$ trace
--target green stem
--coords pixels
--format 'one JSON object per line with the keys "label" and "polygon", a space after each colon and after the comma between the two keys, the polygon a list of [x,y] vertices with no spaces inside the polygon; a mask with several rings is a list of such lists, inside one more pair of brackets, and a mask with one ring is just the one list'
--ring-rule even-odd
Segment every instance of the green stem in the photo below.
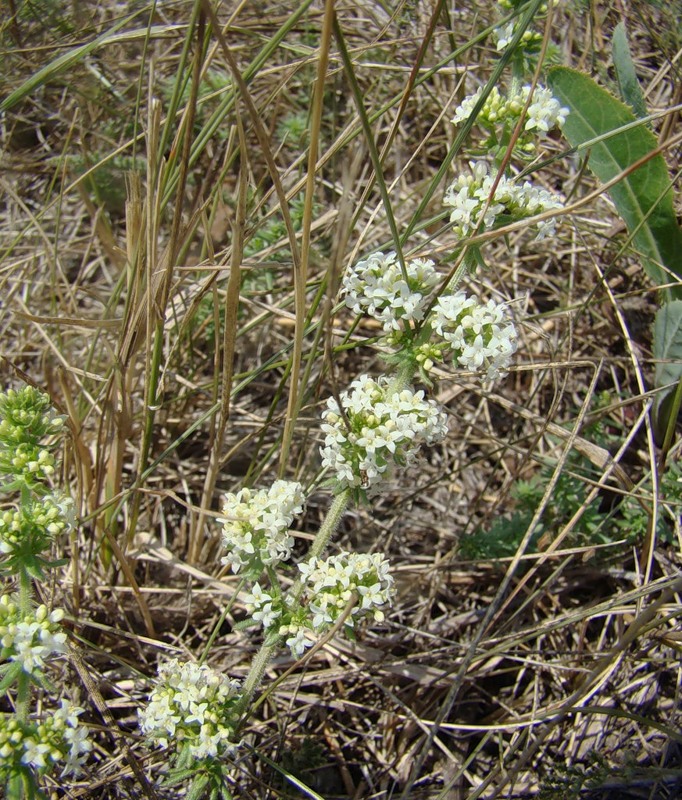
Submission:
{"label": "green stem", "polygon": [[25,617],[31,612],[32,586],[32,580],[26,569],[22,568],[19,573],[19,606],[21,617]]}
{"label": "green stem", "polygon": [[397,393],[408,387],[412,382],[414,375],[414,364],[411,359],[409,362],[401,364],[395,376],[391,379],[390,386],[391,393]]}
{"label": "green stem", "polygon": [[[28,722],[30,710],[30,675],[22,670],[19,674],[17,681],[16,714],[17,718],[24,723]],[[19,573],[19,608],[20,618],[25,618],[31,613],[32,585],[32,581],[30,576],[25,569],[21,569]]]}
{"label": "green stem", "polygon": [[[252,696],[260,683],[266,668],[276,650],[280,647],[284,637],[280,636],[274,642],[269,638],[263,644],[253,660],[248,674],[244,682],[241,692],[241,697],[236,709],[239,716],[243,716],[249,706]],[[336,495],[332,504],[312,544],[308,554],[308,560],[319,557],[325,550],[345,511],[351,497],[351,490],[347,488]],[[294,584],[289,595],[295,602],[300,599],[304,586],[303,581],[299,579]]]}
{"label": "green stem", "polygon": [[336,495],[334,500],[315,538],[308,554],[309,560],[314,557],[319,557],[326,548],[330,538],[336,529],[346,509],[351,497],[351,490],[347,488]]}
{"label": "green stem", "polygon": [[235,710],[239,717],[243,718],[255,691],[261,681],[266,668],[276,650],[278,649],[284,637],[278,637],[275,642],[263,643],[260,649],[253,660],[248,674],[241,690],[241,697],[236,706]]}

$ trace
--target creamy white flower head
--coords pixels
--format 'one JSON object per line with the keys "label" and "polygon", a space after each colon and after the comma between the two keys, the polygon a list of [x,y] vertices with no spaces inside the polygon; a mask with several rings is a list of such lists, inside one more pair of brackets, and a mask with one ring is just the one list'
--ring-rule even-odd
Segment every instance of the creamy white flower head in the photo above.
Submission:
{"label": "creamy white flower head", "polygon": [[495,379],[501,370],[507,367],[517,347],[517,333],[513,322],[509,319],[506,304],[496,304],[492,299],[484,304],[472,297],[468,297],[462,290],[452,295],[442,296],[434,306],[432,324],[433,329],[438,332],[449,345],[456,363],[463,368],[477,372],[485,372],[489,379]]}
{"label": "creamy white flower head", "polygon": [[295,516],[302,512],[305,500],[301,483],[278,480],[267,490],[256,491],[246,488],[235,494],[226,494],[222,513],[224,517],[218,520],[223,523],[222,542],[228,553],[221,559],[221,563],[230,565],[235,574],[245,565],[273,565],[290,558],[294,541],[288,530]]}
{"label": "creamy white flower head", "polygon": [[239,745],[235,733],[238,720],[235,716],[234,708],[239,698],[240,683],[206,666],[173,659],[159,666],[157,684],[150,695],[148,704],[138,712],[141,730],[163,748],[177,741],[188,747],[192,757],[199,760],[233,754]]}
{"label": "creamy white flower head", "polygon": [[[499,215],[504,213],[514,220],[529,218],[547,211],[562,208],[562,204],[558,198],[546,190],[532,185],[529,181],[519,183],[502,175],[493,191],[495,176],[490,174],[486,162],[479,161],[470,163],[471,174],[460,174],[457,178],[447,189],[444,198],[444,204],[452,209],[450,213],[450,220],[457,235],[462,238],[476,230],[481,222],[483,230],[489,230],[494,226]],[[555,226],[554,218],[538,221],[537,241],[554,232]]]}
{"label": "creamy white flower head", "polygon": [[[532,101],[527,111],[527,120],[525,124],[525,130],[537,130],[541,136],[556,127],[561,128],[564,124],[569,113],[569,109],[561,106],[560,102],[554,98],[550,90],[537,84],[532,96]],[[531,86],[527,85],[522,88],[522,98],[524,106],[531,91]]]}
{"label": "creamy white flower head", "polygon": [[[551,91],[541,85],[536,85],[528,108],[525,113],[524,122],[524,129],[516,144],[521,150],[532,152],[535,148],[535,140],[546,136],[549,131],[564,126],[569,109],[562,106],[552,95]],[[516,126],[523,112],[531,93],[531,85],[526,85],[513,93],[502,95],[496,86],[492,87],[479,109],[475,120],[477,124],[493,134],[492,141],[499,143],[499,134],[502,129],[506,129],[508,133]],[[475,107],[481,99],[484,87],[480,87],[475,93],[466,97],[456,109],[452,120],[453,124],[458,125],[472,117]]]}
{"label": "creamy white flower head", "polygon": [[356,600],[345,622],[351,628],[362,618],[369,616],[378,621],[383,620],[383,608],[391,603],[394,594],[393,579],[389,572],[389,562],[380,553],[370,554],[345,553],[322,560],[315,558],[304,564],[298,564],[305,585],[304,596],[307,600],[309,610],[312,614],[312,628],[319,634],[333,625],[352,600]]}
{"label": "creamy white flower head", "polygon": [[67,637],[60,624],[64,614],[63,610],[57,609],[49,612],[46,606],[42,605],[32,610],[27,614],[21,614],[17,595],[11,594],[0,596],[0,657],[4,660],[15,661],[21,663],[23,671],[30,674],[44,669],[46,659],[67,652]]}
{"label": "creamy white flower head", "polygon": [[79,723],[78,717],[83,713],[83,709],[72,705],[67,699],[61,699],[59,709],[44,709],[42,719],[20,722],[15,715],[4,714],[0,715],[0,774],[6,775],[12,768],[22,764],[49,773],[61,765],[61,776],[79,773],[92,748],[87,729]]}
{"label": "creamy white flower head", "polygon": [[342,414],[334,398],[330,398],[322,415],[322,431],[325,437],[321,452],[323,466],[334,472],[339,485],[362,491],[376,492],[384,476],[394,464],[406,465],[413,460],[420,446],[442,440],[447,432],[446,417],[434,401],[425,399],[424,392],[406,388],[399,391],[393,390],[389,378],[384,376],[374,380],[365,374],[351,383],[350,389],[341,393],[340,398],[344,413]]}
{"label": "creamy white flower head", "polygon": [[427,306],[427,296],[438,283],[439,277],[432,260],[414,259],[406,263],[404,276],[397,259],[395,251],[387,254],[378,252],[359,262],[343,277],[342,290],[346,296],[345,304],[357,314],[367,313],[381,322],[385,331],[399,330],[401,326],[422,320]]}

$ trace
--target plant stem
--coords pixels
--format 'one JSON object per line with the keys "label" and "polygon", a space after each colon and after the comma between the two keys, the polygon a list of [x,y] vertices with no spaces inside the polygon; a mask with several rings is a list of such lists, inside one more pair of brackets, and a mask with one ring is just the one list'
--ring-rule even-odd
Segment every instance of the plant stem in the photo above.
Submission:
{"label": "plant stem", "polygon": [[[240,716],[244,715],[250,703],[252,697],[262,678],[266,668],[274,653],[282,643],[284,637],[280,636],[273,642],[270,638],[265,641],[254,658],[242,688],[242,696],[236,709]],[[308,560],[319,557],[328,545],[329,540],[336,529],[346,509],[351,496],[351,490],[346,488],[336,495],[328,512],[312,544],[308,554]],[[304,585],[300,579],[293,584],[290,594],[294,601],[299,601]]]}
{"label": "plant stem", "polygon": [[[18,719],[24,723],[28,721],[30,709],[30,675],[23,670],[19,674],[17,682],[16,714]],[[25,569],[21,569],[19,573],[19,609],[20,617],[24,619],[29,616],[31,610],[32,582],[31,577]]]}

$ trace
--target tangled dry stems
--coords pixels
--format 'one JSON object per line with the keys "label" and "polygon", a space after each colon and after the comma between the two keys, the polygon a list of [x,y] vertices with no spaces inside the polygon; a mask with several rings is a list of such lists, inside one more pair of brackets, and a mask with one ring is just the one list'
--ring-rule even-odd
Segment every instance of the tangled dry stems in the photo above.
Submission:
{"label": "tangled dry stems", "polygon": [[[4,118],[0,337],[5,385],[25,377],[46,388],[71,425],[63,473],[84,521],[58,554],[71,559],[66,581],[50,588],[50,600],[69,608],[81,658],[59,677],[89,702],[98,755],[73,797],[177,796],[151,787],[164,756],[146,754],[136,728],[136,710],[159,657],[199,654],[239,582],[219,566],[219,529],[215,522],[221,492],[272,480],[280,470],[310,480],[316,471],[320,402],[362,372],[378,372],[377,355],[360,344],[379,331],[366,321],[349,334],[350,314],[330,310],[340,270],[391,239],[342,64],[331,52],[306,296],[310,313],[303,348],[304,391],[288,458],[280,463],[296,317],[291,252],[255,122],[239,105],[248,157],[240,163],[238,117],[223,103],[229,67],[217,39],[210,40],[197,96],[176,78],[187,29],[187,10],[171,4],[158,10],[150,40],[143,31],[81,60],[22,100]],[[340,543],[361,551],[383,550],[395,563],[399,601],[385,625],[368,628],[354,646],[334,638],[298,665],[285,655],[273,663],[246,738],[254,749],[238,764],[238,797],[280,796],[291,789],[264,754],[326,797],[524,797],[556,783],[556,797],[568,796],[569,769],[588,774],[598,755],[604,796],[640,782],[655,797],[673,797],[679,784],[679,508],[672,508],[669,540],[595,543],[580,536],[590,490],[630,495],[658,462],[644,410],[652,374],[650,330],[657,299],[633,255],[619,252],[622,231],[606,196],[567,218],[551,248],[517,230],[488,243],[483,284],[493,296],[511,299],[523,333],[516,366],[494,393],[450,372],[439,375],[438,395],[451,417],[451,435],[369,508],[355,508],[342,523]],[[397,223],[406,226],[454,139],[448,109],[488,76],[495,53],[477,44],[413,90],[397,123],[395,115],[431,20],[426,5],[400,5],[390,17],[377,2],[336,6],[369,111],[387,108],[373,123]],[[299,197],[305,180],[305,135],[295,125],[308,112],[321,11],[313,5],[249,79],[249,91],[288,199]],[[513,487],[551,465],[537,520],[552,514],[552,490],[576,447],[595,468],[573,513],[525,553],[463,563],[461,542],[514,509]],[[60,4],[46,5],[65,24],[60,35],[30,19],[4,27],[7,92],[50,62],[55,44],[65,50],[111,27],[117,9],[102,1],[83,31]],[[650,111],[671,107],[679,84],[655,31],[666,19],[636,4],[627,21]],[[559,9],[553,35],[566,62],[583,69],[604,57],[617,11],[606,7],[590,32],[575,9]],[[290,8],[257,4],[240,10],[228,42],[244,76],[257,53],[293,14]],[[497,17],[490,6],[438,22],[421,69],[434,65]],[[235,678],[244,675],[257,644],[231,626],[244,615],[238,600],[221,628],[210,662]],[[595,189],[576,161],[561,157],[540,174],[548,185],[579,196]],[[451,244],[443,222],[432,220],[409,244],[446,268]],[[300,554],[324,515],[329,497],[321,490],[312,497],[296,538]],[[612,434],[612,446],[630,483],[623,484],[604,447],[582,433],[595,414]],[[235,318],[229,268],[241,265],[241,306]],[[425,217],[440,214],[441,186]],[[249,214],[240,229],[240,190]],[[125,176],[141,163],[141,181]]]}

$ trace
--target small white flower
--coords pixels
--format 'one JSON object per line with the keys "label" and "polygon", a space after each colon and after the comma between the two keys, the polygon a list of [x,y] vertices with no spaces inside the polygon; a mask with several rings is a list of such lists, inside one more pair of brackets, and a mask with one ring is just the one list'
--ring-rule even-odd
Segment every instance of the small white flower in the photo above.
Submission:
{"label": "small white flower", "polygon": [[515,28],[515,23],[512,19],[512,21],[493,30],[493,35],[496,39],[496,47],[497,51],[502,51],[508,46],[514,36]]}
{"label": "small white flower", "polygon": [[44,743],[30,738],[26,738],[23,743],[24,747],[24,753],[21,758],[21,762],[39,769],[47,766],[46,756],[48,756],[52,750],[52,745],[49,743]]}
{"label": "small white flower", "polygon": [[274,565],[290,558],[294,541],[288,530],[295,516],[302,512],[305,499],[301,483],[278,480],[267,490],[254,491],[246,487],[236,494],[226,494],[223,510],[222,542],[228,553],[221,559],[221,563],[229,565],[234,573],[239,572],[242,567],[249,564]]}
{"label": "small white flower", "polygon": [[341,393],[340,399],[345,412],[345,417],[341,414],[334,398],[330,398],[322,415],[325,438],[321,451],[323,466],[332,470],[340,485],[372,493],[376,491],[383,477],[395,463],[403,464],[411,462],[422,443],[430,444],[443,439],[447,432],[446,417],[433,401],[426,400],[423,393],[408,388],[395,392],[386,376],[375,380],[364,374],[352,383],[349,390]]}
{"label": "small white flower", "polygon": [[428,295],[438,282],[439,278],[432,260],[414,259],[406,263],[404,274],[397,260],[396,252],[386,253],[378,252],[359,262],[344,276],[342,290],[346,296],[345,304],[357,314],[367,313],[381,322],[386,332],[401,330],[402,326],[422,320],[428,303]]}
{"label": "small white flower", "polygon": [[285,642],[294,657],[299,658],[304,654],[305,650],[313,645],[312,641],[306,637],[306,628],[298,626],[291,625],[279,630],[281,635],[289,634]]}
{"label": "small white flower", "polygon": [[507,310],[505,304],[496,304],[492,299],[483,305],[472,297],[468,297],[462,290],[452,295],[440,297],[434,308],[432,324],[433,329],[438,332],[449,345],[455,360],[461,367],[477,372],[485,371],[489,379],[494,379],[500,371],[508,366],[517,345],[517,335],[515,327],[507,315]]}

